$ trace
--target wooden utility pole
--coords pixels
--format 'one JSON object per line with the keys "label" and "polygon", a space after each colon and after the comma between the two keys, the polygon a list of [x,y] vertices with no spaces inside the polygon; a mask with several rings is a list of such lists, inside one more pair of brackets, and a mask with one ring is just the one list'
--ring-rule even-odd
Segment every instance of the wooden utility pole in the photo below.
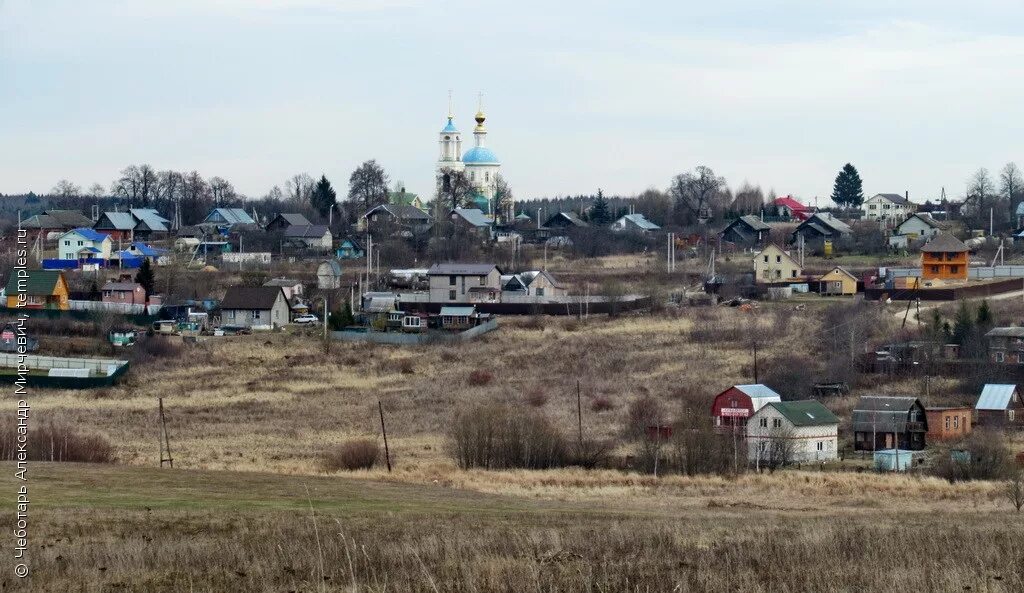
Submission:
{"label": "wooden utility pole", "polygon": [[582,454],[583,446],[582,420],[581,403],[581,393],[580,382],[581,381],[577,380],[577,404],[578,426],[578,438],[581,455]]}
{"label": "wooden utility pole", "polygon": [[161,427],[161,433],[158,439],[160,447],[160,465],[162,468],[165,462],[173,469],[173,460],[169,443],[169,436],[167,431],[162,399],[164,398],[158,398],[159,416]]}
{"label": "wooden utility pole", "polygon": [[754,383],[757,384],[758,382],[758,365],[757,344],[756,340],[753,344],[753,373]]}
{"label": "wooden utility pole", "polygon": [[385,455],[388,472],[391,473],[392,469],[390,459],[389,449],[383,413],[382,402],[378,400],[379,413],[385,449]]}

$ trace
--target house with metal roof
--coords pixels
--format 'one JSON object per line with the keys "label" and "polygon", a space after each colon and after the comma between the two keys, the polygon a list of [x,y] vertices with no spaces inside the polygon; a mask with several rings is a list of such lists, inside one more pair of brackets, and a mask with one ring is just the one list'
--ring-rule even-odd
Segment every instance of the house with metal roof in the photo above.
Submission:
{"label": "house with metal roof", "polygon": [[918,212],[910,215],[893,228],[889,241],[890,247],[905,248],[915,241],[929,240],[944,230],[948,230],[951,225],[947,222],[941,222],[932,217],[931,213],[923,212]]}
{"label": "house with metal roof", "polygon": [[199,226],[216,228],[220,230],[230,230],[237,226],[246,225],[256,225],[255,220],[242,208],[214,208],[199,224]]}
{"label": "house with metal roof", "polygon": [[642,233],[659,230],[661,227],[648,220],[642,213],[626,214],[615,221],[610,225],[610,229],[615,232],[630,231]]}
{"label": "house with metal roof", "polygon": [[818,278],[819,282],[819,293],[823,295],[836,295],[847,296],[857,294],[858,278],[841,266],[836,266],[831,270]]}
{"label": "house with metal roof", "polygon": [[768,401],[750,417],[746,425],[748,460],[758,467],[775,467],[794,464],[832,461],[838,459],[838,431],[839,419],[827,408],[816,400],[796,401]]}
{"label": "house with metal roof", "polygon": [[150,237],[156,234],[168,233],[170,229],[171,221],[160,214],[156,209],[148,208],[134,208],[129,211],[136,221],[133,231],[133,237],[144,238]]}
{"label": "house with metal roof", "polygon": [[112,240],[118,241],[125,240],[130,241],[132,238],[132,233],[137,222],[130,212],[103,212],[92,228],[97,231],[111,236]]}
{"label": "house with metal roof", "polygon": [[389,192],[389,203],[397,205],[405,205],[414,207],[421,210],[425,210],[426,206],[420,197],[414,193],[406,191],[405,187],[401,187],[398,191],[393,191]]}
{"label": "house with metal roof", "polygon": [[87,259],[94,259],[109,260],[112,252],[112,242],[110,236],[87,227],[81,227],[69,231],[61,235],[58,239],[58,260],[83,261]]}
{"label": "house with metal roof", "polygon": [[69,299],[70,292],[66,279],[60,270],[26,270],[24,275],[12,272],[9,276],[5,289],[6,302],[7,308],[47,309],[68,310],[70,306]]}
{"label": "house with metal roof", "polygon": [[928,429],[926,410],[920,401],[914,397],[884,396],[863,396],[857,402],[852,413],[852,428],[854,432],[854,449],[861,451],[870,451],[885,449],[921,450],[925,448]]}
{"label": "house with metal roof", "polygon": [[543,270],[522,272],[517,274],[501,275],[502,298],[511,297],[531,297],[540,300],[567,296],[568,292],[549,272]]}
{"label": "house with metal roof", "polygon": [[500,299],[501,289],[501,271],[495,264],[476,264],[446,263],[444,264],[434,264],[428,271],[430,301],[436,303],[466,303]]}
{"label": "house with metal roof", "polygon": [[306,216],[300,213],[279,213],[266,225],[265,230],[269,232],[278,231],[282,231],[292,226],[310,226],[314,223],[308,220]]}
{"label": "house with metal roof", "polygon": [[557,213],[550,217],[542,226],[547,229],[552,230],[574,228],[586,228],[590,225],[581,219],[576,213],[569,211],[564,211]]}
{"label": "house with metal roof", "polygon": [[893,193],[879,193],[864,200],[861,206],[863,220],[884,221],[890,223],[897,223],[916,211],[916,206],[904,195]]}
{"label": "house with metal roof", "polygon": [[455,208],[449,214],[449,218],[454,224],[477,234],[482,238],[486,239],[490,239],[494,238],[494,221],[492,217],[486,214],[479,208]]}
{"label": "house with metal roof", "polygon": [[326,252],[331,250],[333,246],[333,235],[327,225],[292,225],[284,229],[284,242],[293,247],[301,249],[308,249]]}
{"label": "house with metal roof", "polygon": [[1015,384],[985,384],[975,406],[978,426],[995,428],[1024,427],[1024,401]]}
{"label": "house with metal roof", "polygon": [[852,235],[853,231],[847,224],[830,213],[823,213],[819,212],[812,215],[798,225],[792,234],[791,239],[795,243],[802,235],[806,244],[816,244],[826,240],[834,241]]}
{"label": "house with metal roof", "polygon": [[771,203],[770,206],[775,212],[778,217],[796,220],[803,221],[810,217],[812,213],[809,207],[801,203],[789,195],[775,198]]}
{"label": "house with metal roof", "polygon": [[717,431],[730,432],[742,430],[751,416],[769,402],[782,402],[781,396],[775,391],[763,384],[743,384],[730,387],[713,398],[711,409],[712,418]]}
{"label": "house with metal roof", "polygon": [[476,324],[477,315],[475,306],[445,306],[441,308],[439,315],[441,328],[451,330],[462,330],[467,329]]}
{"label": "house with metal roof", "polygon": [[359,219],[358,224],[359,230],[384,230],[393,229],[401,233],[421,232],[430,228],[431,218],[426,212],[410,205],[388,204],[381,204],[369,210]]}
{"label": "house with metal roof", "polygon": [[771,227],[757,216],[751,215],[744,215],[730,222],[721,233],[722,241],[748,248],[758,247],[766,244],[769,239]]}
{"label": "house with metal roof", "polygon": [[353,237],[340,238],[335,254],[338,259],[358,259],[364,257],[365,253],[361,241]]}
{"label": "house with metal roof", "polygon": [[80,212],[75,210],[65,210],[56,209],[45,211],[22,221],[21,225],[23,229],[37,230],[41,232],[61,232],[81,227],[90,227],[94,223],[91,219]]}
{"label": "house with metal roof", "polygon": [[288,301],[282,288],[278,286],[233,286],[228,288],[225,296],[220,305],[220,317],[222,325],[242,326],[257,330],[268,330],[283,326],[290,321]]}

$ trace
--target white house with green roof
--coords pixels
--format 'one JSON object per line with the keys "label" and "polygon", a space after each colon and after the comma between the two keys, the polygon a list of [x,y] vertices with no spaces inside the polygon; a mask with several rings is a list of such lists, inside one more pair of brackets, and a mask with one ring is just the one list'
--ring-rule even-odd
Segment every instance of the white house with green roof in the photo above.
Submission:
{"label": "white house with green roof", "polygon": [[767,466],[770,461],[780,462],[780,451],[784,451],[782,463],[804,463],[830,461],[838,458],[838,431],[839,419],[828,409],[816,400],[768,402],[751,416],[746,425],[748,458],[751,463]]}

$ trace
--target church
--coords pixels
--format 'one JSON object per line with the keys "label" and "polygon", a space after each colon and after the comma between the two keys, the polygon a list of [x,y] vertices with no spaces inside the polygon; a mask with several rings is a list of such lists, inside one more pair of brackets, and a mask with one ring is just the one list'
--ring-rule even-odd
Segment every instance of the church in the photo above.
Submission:
{"label": "church", "polygon": [[437,165],[437,174],[443,184],[447,185],[449,173],[453,171],[464,171],[473,189],[475,206],[488,215],[493,214],[493,206],[501,163],[494,152],[486,146],[487,131],[484,124],[486,118],[481,99],[475,117],[476,125],[473,131],[474,145],[463,154],[462,137],[454,122],[450,95],[449,97],[449,111],[446,124],[439,133],[440,156]]}

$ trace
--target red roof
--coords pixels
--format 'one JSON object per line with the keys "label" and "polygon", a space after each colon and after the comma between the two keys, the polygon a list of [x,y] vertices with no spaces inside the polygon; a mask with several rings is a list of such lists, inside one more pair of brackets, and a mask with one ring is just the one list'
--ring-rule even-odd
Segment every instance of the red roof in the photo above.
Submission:
{"label": "red roof", "polygon": [[810,215],[808,208],[809,207],[802,204],[790,196],[782,196],[773,200],[772,204],[776,206],[783,206],[791,210],[794,216],[801,221],[806,220]]}

